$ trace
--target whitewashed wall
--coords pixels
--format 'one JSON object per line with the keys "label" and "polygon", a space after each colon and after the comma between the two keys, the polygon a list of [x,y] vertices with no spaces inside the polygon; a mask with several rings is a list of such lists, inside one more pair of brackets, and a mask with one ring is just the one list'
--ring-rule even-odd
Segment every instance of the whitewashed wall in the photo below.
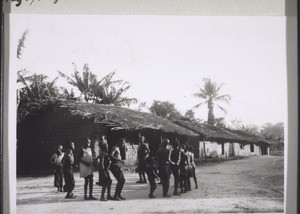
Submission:
{"label": "whitewashed wall", "polygon": [[206,150],[206,155],[209,157],[221,157],[240,156],[261,155],[262,153],[260,146],[254,144],[254,152],[251,152],[251,148],[250,144],[241,144],[236,142],[232,143],[224,143],[224,155],[222,155],[222,145],[223,144],[209,141],[205,141],[205,147],[204,146],[204,141],[200,141],[199,144],[199,157],[201,158],[205,157],[204,151],[204,147]]}
{"label": "whitewashed wall", "polygon": [[128,166],[134,166],[136,164],[137,160],[137,153],[138,145],[137,145],[126,143],[126,154],[125,165]]}

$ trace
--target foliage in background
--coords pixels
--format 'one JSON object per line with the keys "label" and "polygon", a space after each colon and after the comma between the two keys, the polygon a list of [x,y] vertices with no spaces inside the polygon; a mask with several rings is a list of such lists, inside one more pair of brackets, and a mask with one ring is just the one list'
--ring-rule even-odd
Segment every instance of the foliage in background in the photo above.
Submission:
{"label": "foliage in background", "polygon": [[191,108],[189,111],[188,109],[185,113],[184,118],[189,120],[192,121],[200,123],[204,123],[204,121],[200,119],[195,117],[195,113]]}
{"label": "foliage in background", "polygon": [[[123,95],[130,89],[131,85],[128,82],[121,80],[116,81],[113,83],[110,82],[110,80],[105,80],[105,86],[103,87],[97,87],[93,92],[93,98],[95,103],[104,104],[109,104],[117,106],[123,106],[125,105],[129,108],[130,104],[138,102],[137,101],[137,99],[133,98],[129,98]],[[116,73],[113,73],[112,78],[113,76]]]}
{"label": "foliage in background", "polygon": [[[37,74],[31,74],[25,68],[17,72],[17,85],[18,83],[17,98],[18,107],[17,116],[17,120],[21,121],[29,114],[44,107],[50,102],[56,99],[80,100],[83,97],[84,102],[90,102],[104,104],[109,104],[119,106],[129,105],[138,101],[134,98],[130,98],[123,96],[130,88],[130,84],[122,80],[113,80],[115,71],[105,75],[102,79],[98,80],[96,75],[91,72],[87,64],[83,66],[82,75],[73,62],[74,72],[70,77],[59,71],[59,75],[67,80],[70,85],[79,90],[81,94],[77,97],[72,88],[70,91],[63,87],[56,86],[57,76],[54,80],[49,81],[47,75]],[[231,97],[226,94],[219,94],[224,84],[219,85],[209,79],[205,78],[203,87],[199,87],[199,91],[193,95],[204,101],[193,107],[198,109],[202,104],[207,104],[208,112],[208,118],[207,123],[213,125],[225,128],[237,129],[247,133],[257,135],[267,140],[274,142],[271,146],[271,151],[283,151],[284,145],[284,124],[280,123],[274,124],[268,123],[260,127],[251,124],[245,125],[236,120],[230,125],[226,125],[224,116],[216,119],[213,112],[215,105],[226,113],[226,109],[216,103],[221,102],[230,103]],[[183,118],[180,112],[175,108],[175,104],[165,101],[154,101],[151,107],[147,107],[145,102],[140,103],[137,110],[141,111],[147,109],[154,114],[170,120],[174,120]],[[25,46],[25,42],[30,30],[25,30],[20,39],[17,48],[17,58],[21,59],[22,53]],[[191,109],[185,113],[185,117],[192,121],[203,122],[195,117],[195,112]]]}
{"label": "foliage in background", "polygon": [[271,142],[273,143],[270,146],[270,154],[273,155],[283,155],[284,149],[284,123],[280,122],[275,124],[269,123],[267,123],[261,126],[257,126],[252,124],[242,124],[242,122],[237,120],[233,120],[231,126],[227,126],[227,128],[240,130],[246,133],[253,134],[258,136]]}
{"label": "foliage in background", "polygon": [[260,128],[257,126],[252,124],[248,124],[246,125],[241,125],[241,127],[239,129],[244,132],[250,134],[256,135],[260,135]]}
{"label": "foliage in background", "polygon": [[268,123],[263,126],[260,132],[260,136],[270,141],[275,142],[271,145],[270,149],[271,151],[270,153],[274,155],[276,154],[281,155],[283,155],[284,147],[284,123],[280,122],[281,123],[274,124]]}
{"label": "foliage in background", "polygon": [[175,104],[168,101],[162,101],[154,100],[150,108],[149,109],[152,113],[158,116],[171,120],[179,119],[183,117],[179,111],[175,108]]}
{"label": "foliage in background", "polygon": [[223,117],[219,117],[221,118],[215,118],[215,126],[217,126],[221,128],[228,128],[228,126],[225,122],[225,118]]}
{"label": "foliage in background", "polygon": [[39,74],[27,75],[29,71],[23,70],[18,72],[17,82],[23,86],[19,89],[18,100],[18,121],[22,121],[27,115],[35,111],[40,109],[50,101],[56,98],[60,97],[59,88],[55,84],[58,78],[56,78],[52,81],[48,81],[48,76]]}
{"label": "foliage in background", "polygon": [[95,88],[103,83],[105,78],[109,78],[110,74],[106,76],[99,81],[96,75],[90,72],[88,65],[89,64],[84,64],[82,73],[81,75],[75,63],[73,63],[73,73],[70,78],[68,75],[67,75],[59,71],[58,72],[61,77],[66,79],[68,83],[80,91],[80,97],[84,96],[83,97],[84,101],[88,102],[93,100],[93,97],[92,92]]}
{"label": "foliage in background", "polygon": [[195,116],[195,112],[191,109],[189,111],[188,109],[185,113],[184,117],[190,119],[188,120],[195,121],[196,120]]}
{"label": "foliage in background", "polygon": [[194,106],[193,108],[199,108],[202,104],[207,104],[208,112],[208,118],[207,120],[208,124],[213,125],[215,124],[215,118],[213,110],[214,110],[215,105],[224,112],[227,113],[227,110],[223,107],[220,105],[216,103],[221,102],[229,103],[231,99],[230,95],[224,94],[220,94],[220,92],[224,84],[223,83],[219,85],[215,82],[212,82],[210,78],[205,78],[203,79],[204,83],[203,87],[199,87],[199,92],[193,94],[194,96],[204,100],[204,101]]}
{"label": "foliage in background", "polygon": [[68,100],[73,100],[75,101],[79,99],[78,96],[77,98],[72,88],[70,91],[67,89],[63,87],[60,87],[60,92],[61,90],[60,94],[61,92],[61,97]]}
{"label": "foliage in background", "polygon": [[283,143],[284,141],[284,124],[281,122],[274,125],[270,123],[265,124],[260,132],[260,135],[266,139],[269,140]]}
{"label": "foliage in background", "polygon": [[96,75],[91,72],[89,68],[88,64],[85,64],[81,75],[75,63],[73,63],[74,69],[72,76],[70,77],[63,73],[59,71],[58,72],[60,76],[66,79],[68,83],[80,91],[80,98],[82,95],[85,102],[90,102],[102,104],[109,104],[119,106],[129,105],[137,101],[135,98],[130,98],[123,96],[128,90],[130,88],[130,84],[128,82],[121,80],[113,80],[114,74],[115,76],[115,71],[111,72],[103,77],[102,79],[98,80]]}
{"label": "foliage in background", "polygon": [[25,46],[25,41],[29,32],[29,31],[27,28],[22,35],[21,40],[20,38],[18,43],[17,50],[17,58],[20,59],[22,54],[22,50]]}
{"label": "foliage in background", "polygon": [[135,110],[145,112],[149,112],[149,107],[148,107],[146,102],[140,102],[139,101],[138,106]]}

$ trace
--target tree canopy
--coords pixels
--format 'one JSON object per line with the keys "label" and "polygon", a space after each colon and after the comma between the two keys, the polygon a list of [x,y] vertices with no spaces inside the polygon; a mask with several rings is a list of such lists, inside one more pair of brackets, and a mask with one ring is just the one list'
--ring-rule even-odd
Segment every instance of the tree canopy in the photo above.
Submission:
{"label": "tree canopy", "polygon": [[184,117],[188,118],[189,120],[194,121],[196,120],[195,116],[195,112],[191,109],[189,111],[188,109],[185,113]]}
{"label": "tree canopy", "polygon": [[169,101],[162,101],[154,100],[150,108],[149,109],[152,113],[158,116],[171,120],[177,119],[182,117],[181,113],[177,110],[174,103],[170,103]]}
{"label": "tree canopy", "polygon": [[48,81],[48,77],[46,75],[38,74],[28,75],[28,71],[22,70],[18,72],[17,84],[18,82],[20,86],[18,92],[18,121],[22,120],[29,114],[36,110],[38,110],[43,107],[44,104],[48,103],[51,99],[57,98],[61,96],[59,89],[55,84],[57,78],[51,81]]}
{"label": "tree canopy", "polygon": [[261,132],[260,130],[260,135],[266,139],[268,140],[277,142],[282,143],[284,142],[284,123],[280,122],[275,124],[268,123],[263,126]]}

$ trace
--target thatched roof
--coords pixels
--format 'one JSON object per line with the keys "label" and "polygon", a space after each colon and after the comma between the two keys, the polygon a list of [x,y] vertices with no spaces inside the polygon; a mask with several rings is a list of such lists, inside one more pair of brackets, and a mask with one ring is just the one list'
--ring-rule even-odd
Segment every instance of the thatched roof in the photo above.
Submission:
{"label": "thatched roof", "polygon": [[258,143],[262,143],[271,144],[273,143],[269,141],[258,136],[244,132],[240,130],[226,129],[228,128],[224,129],[227,130],[231,132],[232,133],[236,134],[240,136],[248,142]]}
{"label": "thatched roof", "polygon": [[173,122],[191,130],[198,133],[200,137],[206,140],[220,142],[230,142],[251,143],[270,143],[262,139],[257,136],[248,134],[241,131],[228,129],[224,129],[219,127],[206,124],[204,124],[192,121],[182,120],[178,120]]}
{"label": "thatched roof", "polygon": [[61,108],[65,108],[74,116],[79,116],[83,118],[91,119],[96,123],[102,123],[109,126],[113,129],[140,130],[144,129],[159,130],[163,132],[171,133],[175,133],[181,135],[194,136],[198,136],[198,134],[190,130],[176,124],[166,119],[147,113],[137,111],[126,108],[108,105],[87,103],[82,102],[61,100],[55,103]]}

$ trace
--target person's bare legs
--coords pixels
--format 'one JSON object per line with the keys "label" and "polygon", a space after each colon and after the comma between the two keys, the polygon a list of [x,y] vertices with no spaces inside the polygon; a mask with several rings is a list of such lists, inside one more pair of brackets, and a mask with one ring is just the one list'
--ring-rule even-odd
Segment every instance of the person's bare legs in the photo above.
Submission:
{"label": "person's bare legs", "polygon": [[141,172],[138,172],[140,180],[139,178],[139,181],[135,182],[138,183],[143,183],[142,174]]}
{"label": "person's bare legs", "polygon": [[107,187],[107,198],[108,200],[112,200],[113,198],[111,195],[111,188],[112,180],[110,180]]}
{"label": "person's bare legs", "polygon": [[93,175],[89,175],[89,180],[88,178],[89,182],[89,200],[95,200],[97,199],[93,196],[92,192],[93,194]]}
{"label": "person's bare legs", "polygon": [[84,185],[84,200],[88,200],[87,194],[88,180],[88,176],[86,177],[84,177],[85,182]]}
{"label": "person's bare legs", "polygon": [[142,172],[143,179],[143,183],[147,183],[146,179],[145,172]]}
{"label": "person's bare legs", "polygon": [[195,185],[195,189],[198,189],[198,187],[196,175],[193,176],[193,177]]}
{"label": "person's bare legs", "polygon": [[104,184],[101,192],[101,196],[100,201],[106,201],[105,196],[104,197],[105,193],[105,192],[107,188],[106,184]]}

